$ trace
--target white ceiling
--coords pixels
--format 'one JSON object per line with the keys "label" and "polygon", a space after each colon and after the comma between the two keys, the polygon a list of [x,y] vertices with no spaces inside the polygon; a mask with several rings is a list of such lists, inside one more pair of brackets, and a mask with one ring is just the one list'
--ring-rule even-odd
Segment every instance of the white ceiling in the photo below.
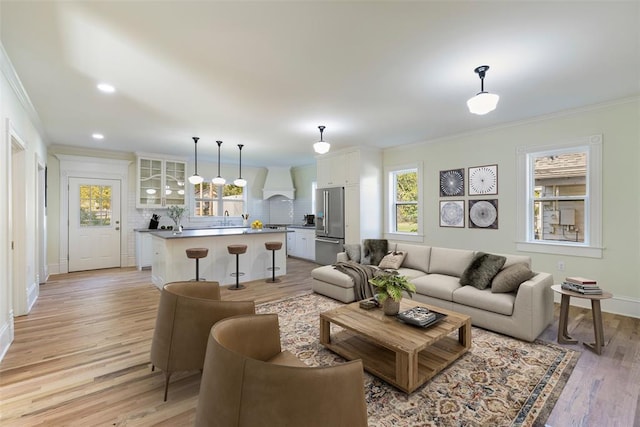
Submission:
{"label": "white ceiling", "polygon": [[[222,162],[237,162],[237,143],[244,143],[243,164],[258,166],[292,166],[313,163],[312,143],[319,139],[318,125],[326,125],[324,137],[336,149],[357,145],[388,147],[422,141],[640,94],[640,1],[605,1],[343,2],[312,2],[116,1],[104,2],[0,1],[1,41],[40,117],[48,143],[125,151],[157,152],[193,158],[192,136],[199,136],[199,160],[216,161],[216,140],[222,140]],[[479,91],[480,81],[472,69],[483,64],[490,65],[484,89],[502,96],[497,109],[485,116],[471,115],[465,101]],[[107,96],[94,89],[99,81],[113,83],[118,91]],[[101,143],[90,138],[94,131],[105,134]]]}

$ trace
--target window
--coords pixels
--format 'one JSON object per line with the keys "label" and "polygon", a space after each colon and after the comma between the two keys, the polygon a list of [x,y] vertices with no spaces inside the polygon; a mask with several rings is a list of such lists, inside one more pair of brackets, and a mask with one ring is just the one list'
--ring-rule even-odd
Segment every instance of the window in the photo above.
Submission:
{"label": "window", "polygon": [[519,232],[520,236],[519,249],[539,252],[600,257],[601,251],[601,136],[597,135],[561,145],[523,149],[519,155],[519,180],[522,187],[519,196]]}
{"label": "window", "polygon": [[107,226],[111,226],[111,202],[112,186],[88,185],[83,184],[79,186],[80,198],[80,227]]}
{"label": "window", "polygon": [[391,228],[388,230],[392,233],[408,233],[417,234],[419,227],[418,220],[419,216],[418,195],[418,172],[417,168],[390,171],[389,180],[391,187],[390,192],[392,204],[389,214]]}
{"label": "window", "polygon": [[194,186],[194,209],[193,216],[198,217],[222,216],[228,213],[228,216],[241,216],[245,211],[244,187],[239,187],[232,184],[226,184],[223,186],[218,186],[206,181]]}

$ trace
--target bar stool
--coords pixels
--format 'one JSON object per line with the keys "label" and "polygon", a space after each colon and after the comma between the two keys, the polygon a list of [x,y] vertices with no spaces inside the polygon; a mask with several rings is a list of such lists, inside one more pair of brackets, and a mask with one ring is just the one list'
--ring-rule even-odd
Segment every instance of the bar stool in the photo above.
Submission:
{"label": "bar stool", "polygon": [[206,280],[205,278],[199,278],[199,259],[208,256],[208,248],[186,248],[186,254],[188,258],[196,260],[196,272],[195,281]]}
{"label": "bar stool", "polygon": [[237,244],[229,245],[227,248],[229,253],[236,256],[236,272],[230,275],[236,277],[236,285],[232,287],[228,288],[232,290],[237,290],[245,288],[245,286],[239,284],[239,276],[246,274],[239,271],[239,255],[246,253],[247,245]]}
{"label": "bar stool", "polygon": [[265,281],[268,283],[276,283],[281,280],[275,278],[275,271],[281,269],[275,266],[275,251],[282,249],[282,242],[274,241],[269,241],[265,243],[266,249],[272,251],[272,266],[268,268],[272,273],[272,278]]}

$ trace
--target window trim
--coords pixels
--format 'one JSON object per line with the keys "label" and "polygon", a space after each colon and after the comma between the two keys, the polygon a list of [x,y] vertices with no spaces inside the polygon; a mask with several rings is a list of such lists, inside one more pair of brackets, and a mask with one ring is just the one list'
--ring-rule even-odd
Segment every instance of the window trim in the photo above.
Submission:
{"label": "window trim", "polygon": [[[195,191],[196,185],[190,185],[190,192],[189,201],[190,205],[189,216],[189,222],[196,224],[199,223],[209,222],[213,219],[220,219],[225,217],[221,215],[198,216],[194,214],[195,210],[196,202]],[[249,191],[247,186],[243,187],[242,197],[243,211],[246,212],[247,208],[248,195]],[[220,194],[217,199],[211,199],[216,201],[218,204],[223,205],[222,194]],[[238,216],[231,216],[227,218],[241,218]],[[230,185],[229,183],[224,185]]]}
{"label": "window trim", "polygon": [[[516,246],[519,251],[598,258],[602,258],[602,145],[603,139],[601,134],[582,137],[554,144],[533,146],[517,147],[517,239]],[[569,152],[582,149],[587,152],[587,193],[585,198],[585,242],[564,242],[534,241],[530,225],[533,220],[532,215],[532,208],[533,198],[528,190],[533,184],[533,172],[530,161],[531,155],[552,152]]]}
{"label": "window trim", "polygon": [[[423,216],[423,199],[422,195],[423,169],[422,163],[412,163],[408,164],[389,166],[385,166],[384,171],[384,189],[385,211],[384,229],[385,238],[393,240],[420,242],[423,240],[424,229]],[[394,188],[393,190],[394,181],[392,178],[393,174],[409,170],[416,170],[417,174],[417,192],[418,198],[417,202],[418,216],[418,232],[401,232],[395,231],[394,225],[395,211]]]}

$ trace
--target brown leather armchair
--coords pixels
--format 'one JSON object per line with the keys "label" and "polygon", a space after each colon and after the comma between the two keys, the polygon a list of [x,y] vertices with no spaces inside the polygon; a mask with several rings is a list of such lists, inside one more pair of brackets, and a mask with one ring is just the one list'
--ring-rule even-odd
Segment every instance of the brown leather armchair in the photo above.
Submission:
{"label": "brown leather armchair", "polygon": [[330,367],[308,367],[289,352],[281,352],[278,318],[276,314],[238,316],[220,321],[211,329],[196,413],[196,426],[219,426],[223,427],[250,426],[301,426],[310,427],[343,426],[347,427],[367,426],[367,413],[364,392],[363,366],[360,360],[353,361]]}
{"label": "brown leather armchair", "polygon": [[164,400],[167,400],[168,387],[171,374],[178,371],[201,370],[203,366],[208,337],[212,326],[220,319],[241,314],[250,314],[255,313],[255,305],[253,301],[221,301],[218,282],[205,281],[175,282],[166,284],[162,289],[151,349],[151,362],[153,368],[157,367],[165,372],[165,381]]}

